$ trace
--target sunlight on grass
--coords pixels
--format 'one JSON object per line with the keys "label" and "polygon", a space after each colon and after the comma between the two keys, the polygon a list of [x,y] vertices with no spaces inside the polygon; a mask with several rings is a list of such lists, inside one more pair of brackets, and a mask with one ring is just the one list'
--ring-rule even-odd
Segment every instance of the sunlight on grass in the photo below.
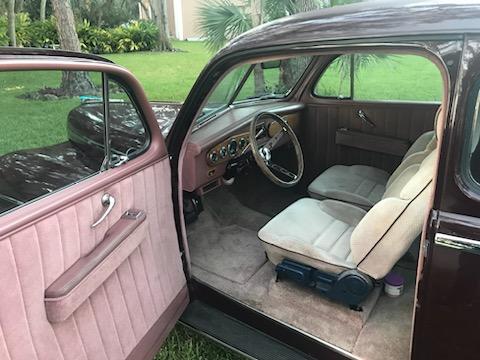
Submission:
{"label": "sunlight on grass", "polygon": [[168,338],[159,353],[155,356],[154,360],[240,360],[244,358],[211,341],[180,325],[177,325]]}

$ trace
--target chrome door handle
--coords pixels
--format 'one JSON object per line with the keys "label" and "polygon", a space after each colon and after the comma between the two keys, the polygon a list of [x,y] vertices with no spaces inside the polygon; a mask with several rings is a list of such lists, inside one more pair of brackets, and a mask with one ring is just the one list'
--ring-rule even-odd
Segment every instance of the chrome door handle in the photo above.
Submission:
{"label": "chrome door handle", "polygon": [[376,127],[376,125],[373,121],[368,118],[364,111],[360,109],[357,113],[358,117],[366,124],[371,127]]}
{"label": "chrome door handle", "polygon": [[112,210],[115,204],[115,198],[109,194],[107,193],[102,196],[101,201],[104,208],[106,208],[105,212],[102,215],[98,220],[91,225],[92,229],[99,225],[102,221],[103,222]]}

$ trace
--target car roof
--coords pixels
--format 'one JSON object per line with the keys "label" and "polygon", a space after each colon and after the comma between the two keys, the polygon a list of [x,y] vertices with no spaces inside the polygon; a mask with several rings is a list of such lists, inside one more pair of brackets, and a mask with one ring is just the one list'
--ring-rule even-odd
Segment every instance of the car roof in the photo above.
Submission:
{"label": "car roof", "polygon": [[442,35],[456,35],[475,32],[480,32],[480,3],[469,1],[420,1],[375,1],[358,3],[313,11],[290,16],[262,25],[247,32],[234,39],[224,48],[219,52],[218,56],[242,50],[271,46],[337,40],[386,38],[395,37]]}
{"label": "car roof", "polygon": [[9,58],[14,57],[18,59],[22,58],[27,59],[42,57],[49,58],[66,59],[79,61],[113,63],[113,62],[107,59],[97,55],[62,50],[58,50],[42,48],[24,48],[4,47],[0,47],[0,59],[5,58]]}

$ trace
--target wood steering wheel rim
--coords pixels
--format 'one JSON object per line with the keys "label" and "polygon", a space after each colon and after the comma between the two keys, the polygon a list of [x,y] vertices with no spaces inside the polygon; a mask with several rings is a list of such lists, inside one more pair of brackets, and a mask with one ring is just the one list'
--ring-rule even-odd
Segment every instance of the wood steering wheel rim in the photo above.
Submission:
{"label": "wood steering wheel rim", "polygon": [[[290,125],[280,116],[271,112],[262,112],[257,114],[250,125],[249,140],[253,156],[257,164],[263,173],[274,183],[279,186],[287,188],[297,185],[303,176],[304,168],[304,162],[303,153],[297,137]],[[282,167],[273,163],[269,157],[270,152],[274,146],[286,132],[293,144],[296,156],[297,164],[297,174],[294,174]],[[263,145],[259,148],[257,140],[257,124],[259,120],[268,118],[276,122],[280,125],[280,129],[279,133],[275,134]],[[289,181],[283,180],[273,173],[272,168],[293,179]],[[266,146],[269,149],[265,150]]]}

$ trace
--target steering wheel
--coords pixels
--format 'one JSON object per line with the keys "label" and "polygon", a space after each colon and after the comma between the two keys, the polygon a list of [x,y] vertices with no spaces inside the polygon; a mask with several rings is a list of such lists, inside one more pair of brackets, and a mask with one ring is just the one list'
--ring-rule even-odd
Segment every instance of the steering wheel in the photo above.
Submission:
{"label": "steering wheel", "polygon": [[[254,159],[264,174],[274,183],[282,187],[291,187],[298,184],[303,174],[304,168],[304,162],[303,155],[300,144],[296,135],[288,123],[280,116],[276,114],[268,112],[262,112],[257,115],[251,123],[249,134],[249,139]],[[296,174],[273,162],[271,152],[277,143],[282,139],[285,134],[289,137],[294,147],[297,165],[297,172]],[[279,124],[279,131],[270,138],[266,137],[261,137],[268,131],[264,125],[257,131],[257,123],[261,120],[270,119]],[[279,177],[280,173],[287,181]]]}

